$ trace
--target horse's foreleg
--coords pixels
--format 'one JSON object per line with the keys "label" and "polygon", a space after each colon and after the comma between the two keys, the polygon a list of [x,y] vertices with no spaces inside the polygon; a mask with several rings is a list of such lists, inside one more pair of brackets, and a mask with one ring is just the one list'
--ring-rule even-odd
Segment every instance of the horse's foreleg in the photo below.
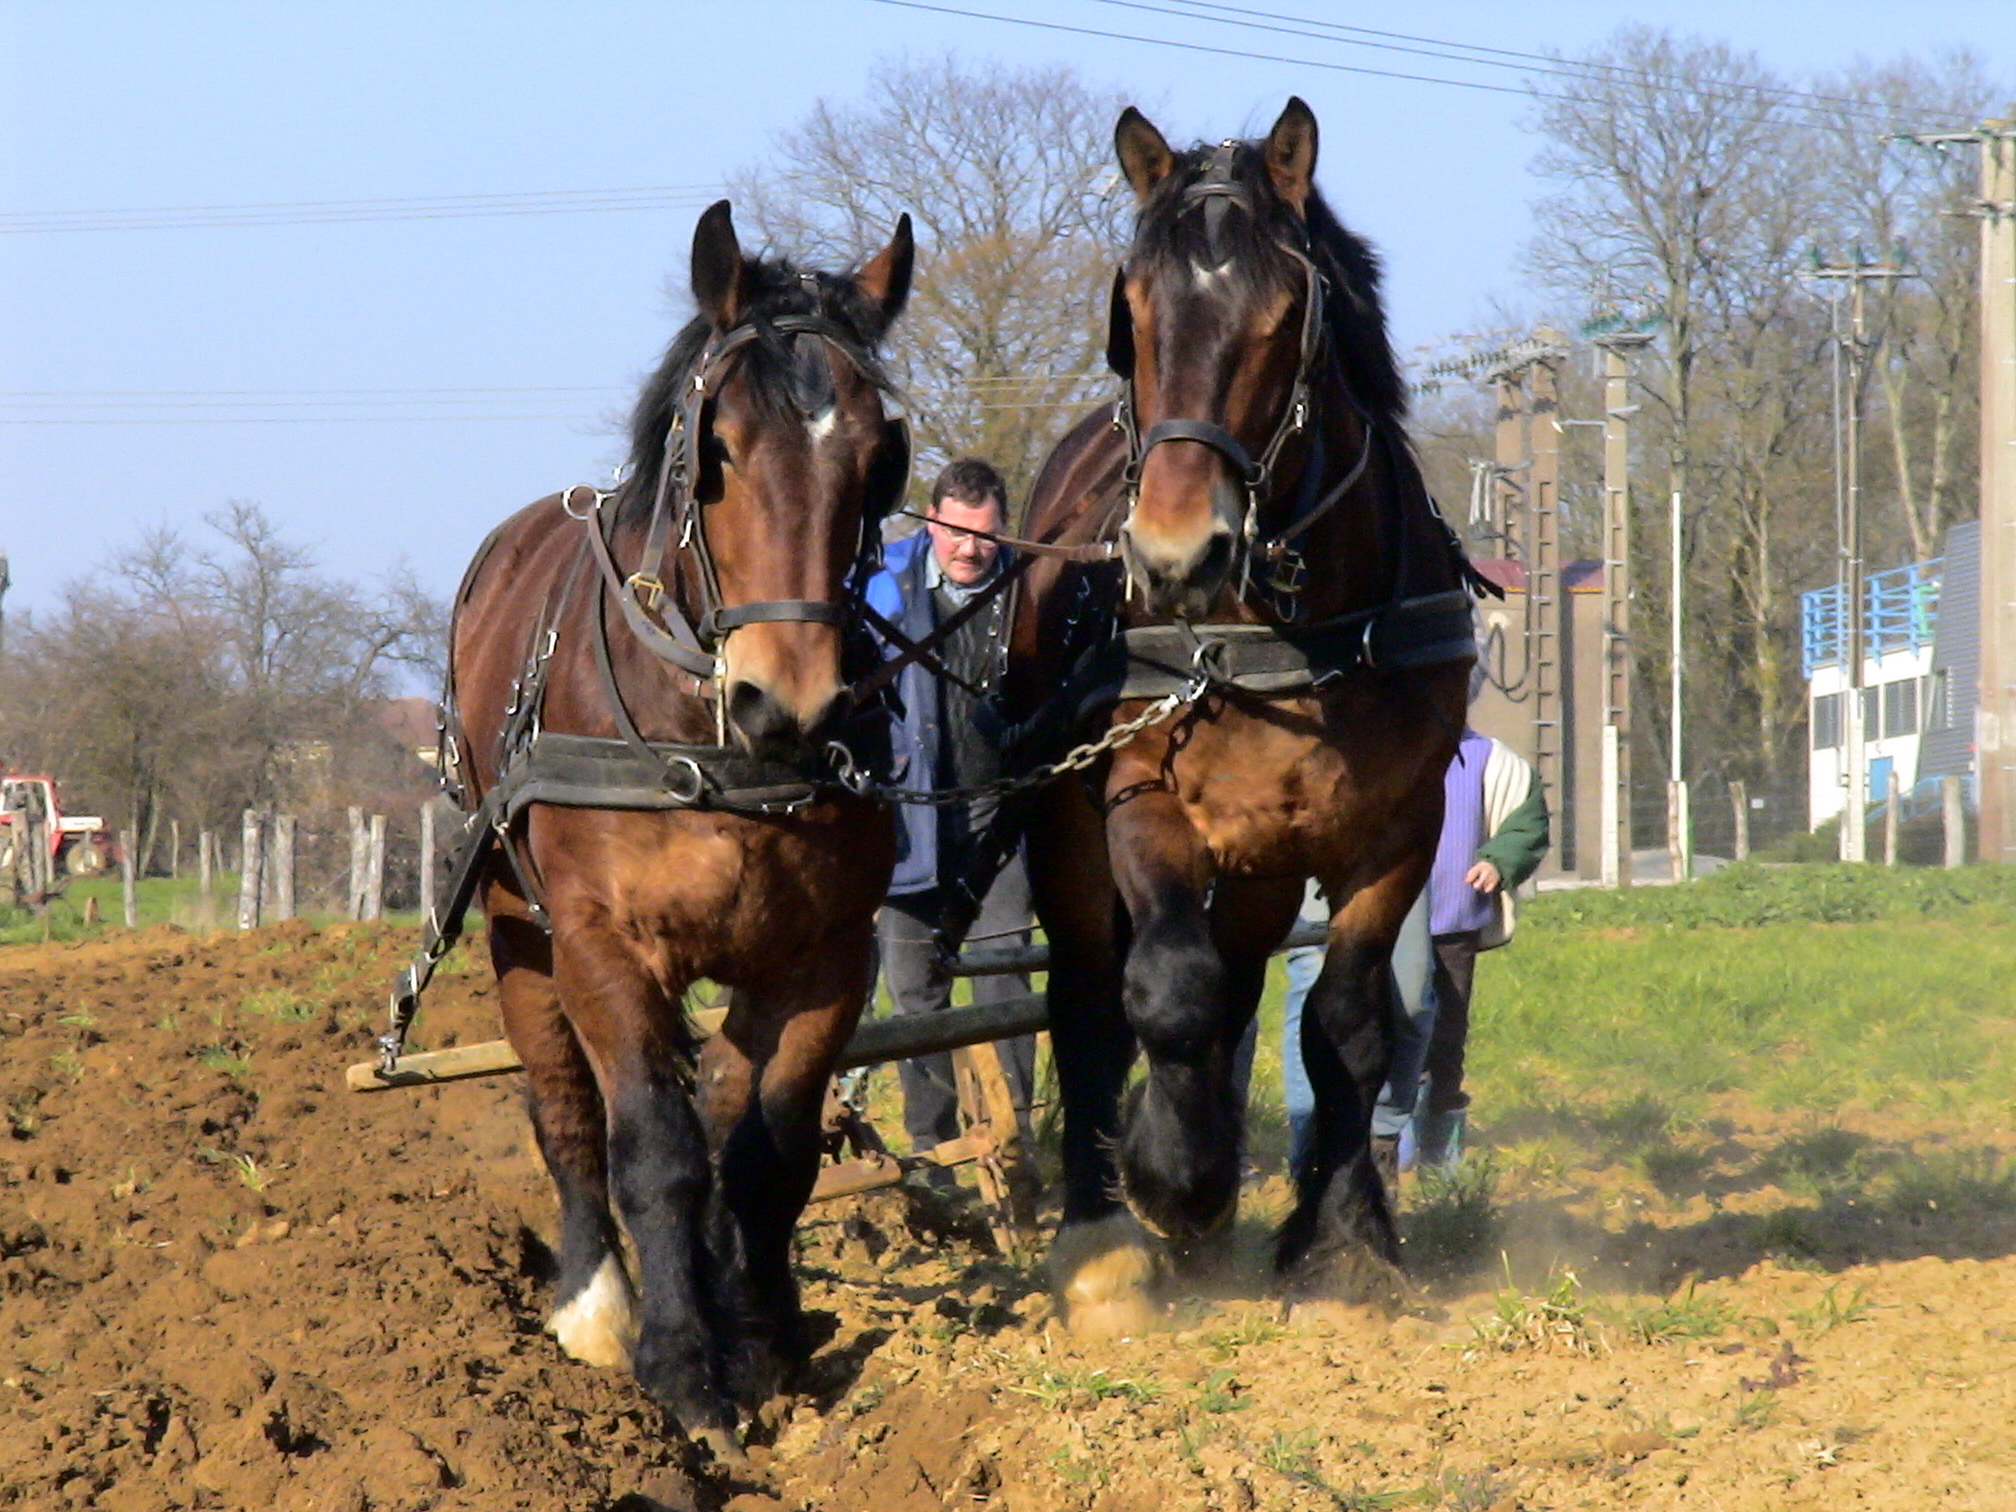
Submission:
{"label": "horse's foreleg", "polygon": [[1122,979],[1125,1015],[1146,1056],[1147,1073],[1135,1096],[1121,1139],[1121,1180],[1126,1201],[1138,1218],[1182,1252],[1229,1221],[1236,1208],[1240,1173],[1241,1112],[1231,1085],[1230,976],[1213,937],[1205,906],[1211,873],[1205,850],[1171,793],[1156,791],[1135,796],[1109,817],[1109,852],[1117,885],[1133,920],[1133,936]]}
{"label": "horse's foreleg", "polygon": [[609,1208],[603,1104],[590,1067],[562,1011],[553,982],[551,941],[530,919],[504,912],[494,896],[488,933],[506,1035],[526,1069],[528,1106],[537,1142],[560,1202],[559,1271],[548,1329],[571,1357],[596,1366],[626,1364],[635,1330],[634,1297]]}
{"label": "horse's foreleg", "polygon": [[1301,1290],[1334,1290],[1354,1300],[1392,1300],[1397,1285],[1400,1250],[1389,1198],[1372,1158],[1370,1133],[1373,1108],[1391,1063],[1398,1006],[1390,965],[1394,939],[1419,887],[1413,867],[1358,889],[1333,916],[1324,965],[1305,1002],[1300,1045],[1316,1106],[1311,1146],[1295,1172],[1298,1204],[1284,1223],[1277,1242],[1277,1268]]}
{"label": "horse's foreleg", "polygon": [[585,923],[556,931],[556,982],[602,1090],[606,1106],[609,1182],[616,1210],[637,1251],[641,1297],[631,1365],[637,1381],[691,1435],[711,1440],[733,1431],[736,1416],[722,1389],[722,1334],[714,1261],[704,1237],[712,1184],[707,1145],[692,1100],[693,1044],[678,997],[641,968],[620,936]]}
{"label": "horse's foreleg", "polygon": [[727,1387],[748,1408],[759,1404],[809,1358],[810,1349],[792,1268],[792,1235],[817,1179],[825,1093],[835,1064],[858,1020],[866,997],[869,942],[865,930],[817,955],[834,966],[823,980],[795,985],[784,995],[737,993],[722,1031],[707,1043],[701,1055],[698,1099],[719,1175],[712,1240],[734,1336],[727,1359]]}
{"label": "horse's foreleg", "polygon": [[1028,866],[1032,897],[1050,948],[1046,999],[1063,1122],[1064,1227],[1095,1223],[1118,1211],[1118,1178],[1112,1151],[1118,1134],[1120,1095],[1137,1049],[1120,1006],[1117,900],[1107,868],[1100,818],[1078,783],[1066,780],[1053,789],[1041,819],[1031,827],[1028,839]]}

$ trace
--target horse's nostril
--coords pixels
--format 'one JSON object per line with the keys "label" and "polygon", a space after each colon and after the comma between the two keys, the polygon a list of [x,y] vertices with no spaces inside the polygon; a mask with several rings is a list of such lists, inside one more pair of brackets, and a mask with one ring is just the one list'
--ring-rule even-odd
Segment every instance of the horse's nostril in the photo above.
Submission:
{"label": "horse's nostril", "polygon": [[1187,575],[1187,585],[1212,592],[1229,577],[1234,563],[1235,540],[1231,532],[1222,530],[1214,532]]}
{"label": "horse's nostril", "polygon": [[752,746],[780,743],[794,739],[799,733],[796,721],[771,693],[756,683],[746,680],[738,680],[730,685],[727,696],[728,719]]}

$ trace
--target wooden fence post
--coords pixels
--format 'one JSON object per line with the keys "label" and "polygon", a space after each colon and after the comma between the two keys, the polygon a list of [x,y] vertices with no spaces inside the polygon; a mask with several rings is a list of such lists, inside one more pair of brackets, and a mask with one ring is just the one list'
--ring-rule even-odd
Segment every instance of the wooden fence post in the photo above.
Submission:
{"label": "wooden fence post", "polygon": [[257,927],[260,921],[263,827],[257,810],[248,809],[243,812],[241,828],[241,867],[237,922],[239,931],[248,931]]}
{"label": "wooden fence post", "polygon": [[347,809],[350,831],[350,864],[346,916],[354,921],[363,918],[365,875],[368,859],[368,837],[363,814],[360,808],[353,806]]}
{"label": "wooden fence post", "polygon": [[181,840],[179,819],[170,820],[170,835],[169,876],[171,880],[179,879],[179,862],[181,846]]}
{"label": "wooden fence post", "polygon": [[136,865],[135,848],[136,836],[132,828],[119,831],[120,867],[121,872],[123,917],[125,926],[130,929],[137,926]]}
{"label": "wooden fence post", "polygon": [[364,920],[375,921],[382,919],[386,852],[386,815],[373,814],[369,823],[364,910],[361,915]]}
{"label": "wooden fence post", "polygon": [[1742,779],[1732,780],[1729,786],[1730,800],[1732,805],[1734,825],[1733,859],[1740,861],[1747,860],[1750,852],[1747,785]]}
{"label": "wooden fence post", "polygon": [[1948,868],[1957,868],[1965,863],[1965,821],[1962,778],[1956,774],[1949,774],[1941,778],[1944,842],[1944,865]]}
{"label": "wooden fence post", "polygon": [[435,898],[436,836],[434,803],[430,800],[422,802],[419,812],[419,846],[418,901],[423,920],[432,918]]}
{"label": "wooden fence post", "polygon": [[296,917],[295,863],[296,816],[284,813],[273,817],[273,840],[269,865],[273,879],[273,916],[277,921]]}
{"label": "wooden fence post", "polygon": [[215,911],[213,893],[213,880],[215,849],[215,835],[207,827],[198,831],[199,923],[206,927],[215,926]]}

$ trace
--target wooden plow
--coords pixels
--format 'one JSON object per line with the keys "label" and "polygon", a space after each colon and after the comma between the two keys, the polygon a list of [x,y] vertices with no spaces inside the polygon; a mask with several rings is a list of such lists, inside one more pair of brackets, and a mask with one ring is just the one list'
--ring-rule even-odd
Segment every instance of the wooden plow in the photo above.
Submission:
{"label": "wooden plow", "polygon": [[[832,1148],[848,1155],[823,1167],[811,1200],[854,1195],[899,1184],[911,1170],[972,1164],[995,1240],[1005,1254],[1030,1254],[1035,1248],[1035,1197],[1038,1187],[998,1054],[979,1052],[996,1041],[1048,1029],[1044,995],[1035,993],[995,1003],[862,1022],[843,1052],[837,1069],[844,1071],[941,1051],[953,1053],[963,1134],[920,1156],[898,1156],[887,1150],[866,1121],[829,1092],[827,1125]],[[388,1075],[376,1060],[348,1067],[345,1082],[352,1092],[369,1093],[434,1086],[517,1071],[522,1065],[506,1040],[499,1040],[401,1055]],[[1046,946],[965,951],[954,966],[954,975],[969,977],[1043,971],[1050,963]],[[1297,925],[1279,949],[1322,943],[1328,933],[1323,925]],[[690,1014],[703,1036],[718,1032],[727,1010],[709,1007]]]}

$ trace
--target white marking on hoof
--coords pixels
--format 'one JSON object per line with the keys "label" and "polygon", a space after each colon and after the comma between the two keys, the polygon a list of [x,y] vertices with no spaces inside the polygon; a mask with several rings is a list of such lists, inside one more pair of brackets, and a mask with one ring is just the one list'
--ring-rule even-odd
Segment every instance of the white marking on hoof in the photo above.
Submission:
{"label": "white marking on hoof", "polygon": [[570,1357],[595,1367],[626,1367],[636,1335],[635,1298],[622,1262],[614,1254],[606,1256],[586,1287],[553,1313],[546,1327]]}
{"label": "white marking on hoof", "polygon": [[716,1464],[726,1468],[740,1468],[750,1465],[748,1456],[735,1432],[724,1428],[706,1428],[691,1435],[694,1441],[707,1450]]}
{"label": "white marking on hoof", "polygon": [[1062,1230],[1051,1250],[1050,1265],[1057,1301],[1066,1326],[1077,1339],[1096,1340],[1138,1336],[1155,1328],[1160,1313],[1153,1296],[1162,1271],[1161,1258],[1134,1217],[1118,1213],[1094,1223]]}

